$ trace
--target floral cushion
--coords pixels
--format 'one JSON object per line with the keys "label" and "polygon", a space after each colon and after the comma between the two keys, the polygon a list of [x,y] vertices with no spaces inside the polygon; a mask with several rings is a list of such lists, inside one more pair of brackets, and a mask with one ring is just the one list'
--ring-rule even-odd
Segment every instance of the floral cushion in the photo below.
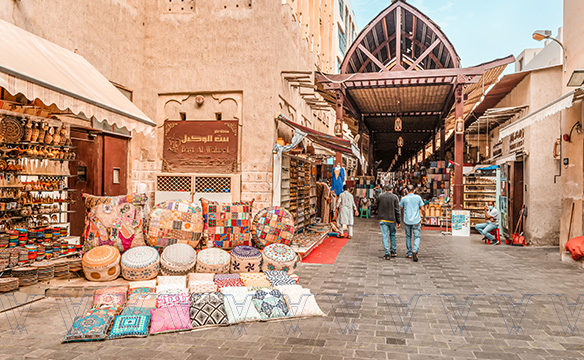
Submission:
{"label": "floral cushion", "polygon": [[212,325],[227,324],[227,315],[225,309],[223,295],[219,292],[211,292],[213,293],[201,294],[191,294],[190,318],[193,327],[197,327],[207,325]]}
{"label": "floral cushion", "polygon": [[261,317],[262,320],[277,318],[287,317],[291,316],[289,310],[279,290],[274,289],[272,290],[256,290],[253,296],[252,300]]}
{"label": "floral cushion", "polygon": [[111,339],[129,337],[147,337],[150,323],[150,316],[130,315],[122,315],[116,317],[113,324],[109,337]]}
{"label": "floral cushion", "polygon": [[299,256],[289,246],[277,243],[273,243],[264,248],[262,254],[262,271],[267,271],[280,270],[285,271],[289,274],[293,274],[299,262]]}
{"label": "floral cushion", "polygon": [[216,292],[218,289],[216,284],[212,281],[201,281],[197,280],[195,281],[190,281],[189,284],[189,292],[192,293],[201,293]]}
{"label": "floral cushion", "polygon": [[86,252],[95,247],[103,245],[111,245],[116,247],[121,252],[133,247],[145,245],[144,236],[144,219],[146,218],[145,208],[148,202],[148,198],[146,194],[134,194],[121,196],[107,197],[94,196],[87,194],[83,194],[86,210],[85,229],[82,236],[84,241],[83,251]]}
{"label": "floral cushion", "polygon": [[193,328],[190,318],[190,306],[186,305],[181,306],[177,306],[154,309],[151,310],[151,323],[150,334],[155,334],[188,330]]}
{"label": "floral cushion", "polygon": [[103,294],[125,294],[129,291],[127,286],[117,286],[115,287],[111,287],[100,289],[95,290],[93,293],[94,295]]}
{"label": "floral cushion", "polygon": [[126,307],[135,307],[152,308],[156,308],[157,304],[157,295],[155,294],[137,294],[139,295],[135,295],[126,302]]}
{"label": "floral cushion", "polygon": [[224,302],[229,324],[240,323],[240,322],[260,320],[261,319],[260,315],[252,302],[253,293],[249,291],[244,287],[226,287],[219,290],[224,296]]}
{"label": "floral cushion", "polygon": [[129,289],[143,287],[151,288],[155,288],[157,284],[156,278],[152,280],[141,281],[137,281],[129,282]]}
{"label": "floral cushion", "polygon": [[270,287],[271,283],[268,281],[267,276],[263,273],[255,273],[247,274],[243,273],[245,274],[241,274],[241,279],[247,288],[248,287]]}
{"label": "floral cushion", "polygon": [[218,202],[201,199],[203,207],[204,229],[204,233],[207,240],[207,247],[217,247],[225,249],[230,249],[237,246],[250,244],[253,200],[245,202],[236,202],[231,204],[219,203]]}
{"label": "floral cushion", "polygon": [[243,287],[246,285],[239,279],[227,279],[223,280],[218,280],[214,282],[218,289],[220,289],[226,287]]}
{"label": "floral cushion", "polygon": [[175,200],[160,203],[155,206],[150,214],[150,219],[148,229],[148,243],[158,248],[163,248],[171,244],[181,243],[196,247],[202,238],[204,225],[202,212],[201,208],[190,202],[186,201]]}
{"label": "floral cushion", "polygon": [[150,317],[152,308],[138,307],[125,307],[122,312],[121,315],[125,315],[146,316]]}
{"label": "floral cushion", "polygon": [[290,287],[284,287],[281,291],[284,299],[290,310],[291,316],[301,317],[302,316],[325,316],[325,315],[320,308],[317,303],[314,295],[310,293],[309,289]]}
{"label": "floral cushion", "polygon": [[291,279],[289,275],[286,272],[282,271],[265,271],[268,280],[272,286],[277,287],[275,286],[290,285],[295,285],[297,284],[295,280]]}
{"label": "floral cushion", "polygon": [[118,314],[120,307],[116,306],[106,305],[103,306],[95,307],[87,311],[85,315],[86,316],[94,315],[99,316],[115,316]]}
{"label": "floral cushion", "polygon": [[106,338],[108,330],[113,320],[114,317],[108,316],[88,315],[90,316],[77,317],[65,336],[62,340],[63,342],[84,341],[102,340]]}
{"label": "floral cushion", "polygon": [[260,251],[256,248],[251,246],[244,245],[240,245],[232,249],[230,254],[231,256],[231,266],[230,273],[256,273],[260,271],[262,263],[262,255]]}
{"label": "floral cushion", "polygon": [[171,307],[183,305],[189,305],[190,301],[189,300],[189,294],[185,292],[186,293],[180,293],[169,295],[159,295],[157,301],[157,308]]}

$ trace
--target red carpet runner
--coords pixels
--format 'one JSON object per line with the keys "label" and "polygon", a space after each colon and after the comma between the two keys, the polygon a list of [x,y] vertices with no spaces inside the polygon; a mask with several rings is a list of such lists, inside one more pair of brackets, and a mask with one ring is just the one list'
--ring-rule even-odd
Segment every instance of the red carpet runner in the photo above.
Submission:
{"label": "red carpet runner", "polygon": [[303,263],[324,264],[334,264],[339,253],[343,247],[348,243],[348,239],[346,238],[327,237],[329,238],[324,239],[322,243],[310,253],[307,257],[302,260]]}

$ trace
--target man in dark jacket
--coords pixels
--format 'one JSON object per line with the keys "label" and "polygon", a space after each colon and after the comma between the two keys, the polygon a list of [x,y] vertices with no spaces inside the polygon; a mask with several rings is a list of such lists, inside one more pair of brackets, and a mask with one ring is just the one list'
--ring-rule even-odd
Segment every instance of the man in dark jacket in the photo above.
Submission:
{"label": "man in dark jacket", "polygon": [[[378,198],[378,212],[377,217],[380,221],[383,245],[385,250],[384,260],[389,260],[396,255],[397,240],[396,237],[396,228],[399,228],[401,223],[401,214],[398,197],[391,192],[392,188],[391,185],[386,185],[383,192]],[[388,240],[389,236],[391,239],[391,253],[389,247]]]}

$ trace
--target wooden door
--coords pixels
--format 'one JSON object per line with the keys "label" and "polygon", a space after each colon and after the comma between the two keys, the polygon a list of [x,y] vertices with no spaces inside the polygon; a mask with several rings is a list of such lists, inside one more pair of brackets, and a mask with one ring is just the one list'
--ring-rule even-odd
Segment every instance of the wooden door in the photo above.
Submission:
{"label": "wooden door", "polygon": [[523,197],[524,191],[524,183],[523,162],[516,161],[510,164],[509,181],[509,192],[510,192],[508,213],[509,211],[509,230],[513,233],[520,219],[520,214],[524,201]]}
{"label": "wooden door", "polygon": [[127,185],[128,153],[129,139],[122,137],[108,135],[104,134],[103,139],[103,196],[111,196],[124,195],[128,193]]}

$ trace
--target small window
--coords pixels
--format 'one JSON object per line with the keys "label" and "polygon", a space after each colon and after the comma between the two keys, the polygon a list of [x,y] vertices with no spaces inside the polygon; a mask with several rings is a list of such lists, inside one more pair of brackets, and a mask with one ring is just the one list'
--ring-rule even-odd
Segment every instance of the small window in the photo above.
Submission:
{"label": "small window", "polygon": [[217,112],[216,114],[215,112],[215,116],[217,121],[221,121],[222,119],[222,114],[221,112]]}
{"label": "small window", "polygon": [[78,166],[77,169],[77,182],[87,182],[87,167],[85,166]]}
{"label": "small window", "polygon": [[122,85],[111,81],[112,84],[126,97],[131,101],[133,101],[133,91]]}
{"label": "small window", "polygon": [[185,112],[181,112],[179,113],[181,121],[186,121],[186,114]]}
{"label": "small window", "polygon": [[121,169],[119,168],[113,168],[113,184],[120,184],[120,173]]}

